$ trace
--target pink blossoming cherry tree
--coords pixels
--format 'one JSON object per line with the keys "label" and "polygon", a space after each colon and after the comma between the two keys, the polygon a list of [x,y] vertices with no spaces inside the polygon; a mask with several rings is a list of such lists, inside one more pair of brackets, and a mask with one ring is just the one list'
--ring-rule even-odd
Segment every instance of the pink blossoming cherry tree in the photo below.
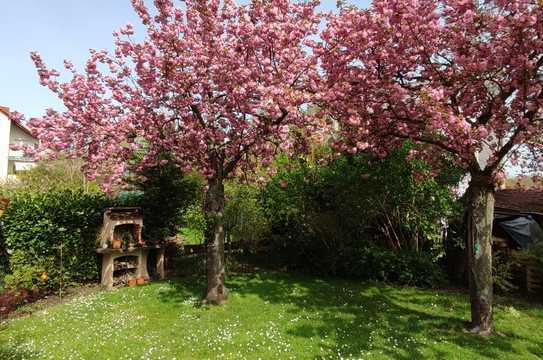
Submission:
{"label": "pink blossoming cherry tree", "polygon": [[524,157],[526,166],[541,170],[542,161],[541,152],[543,121],[543,7],[540,0],[375,0],[368,10],[345,8],[339,15],[332,18],[322,36],[324,44],[319,51],[328,86],[320,98],[330,116],[340,123],[343,137],[342,150],[353,152],[368,148],[381,154],[408,138],[422,146],[419,155],[438,165],[436,153],[445,155],[470,174],[467,245],[471,307],[470,331],[481,334],[490,334],[492,326],[492,300],[493,296],[491,242],[494,200],[494,185],[505,161]]}
{"label": "pink blossoming cherry tree", "polygon": [[[254,0],[247,5],[237,5],[231,0],[189,0],[177,5],[171,0],[154,0],[155,9],[151,12],[141,0],[131,0],[146,30],[146,38],[141,41],[134,40],[134,28],[129,24],[114,34],[115,48],[114,52],[92,50],[83,72],[79,72],[68,60],[64,67],[71,73],[70,80],[63,82],[58,71],[47,68],[38,53],[31,53],[42,83],[57,94],[67,109],[63,112],[48,110],[44,117],[29,122],[40,140],[39,154],[51,155],[62,152],[85,159],[84,172],[90,178],[101,177],[106,189],[120,182],[129,170],[137,170],[156,165],[160,154],[166,151],[185,172],[197,168],[207,179],[205,211],[209,221],[209,229],[206,234],[207,254],[207,286],[205,301],[219,303],[226,301],[223,216],[224,202],[224,181],[254,164],[255,159],[266,160],[272,155],[278,143],[287,144],[288,125],[303,125],[302,109],[316,90],[317,79],[316,60],[307,50],[318,30],[319,17],[315,10],[318,1]],[[136,153],[144,153],[142,160],[136,164],[131,163]]]}

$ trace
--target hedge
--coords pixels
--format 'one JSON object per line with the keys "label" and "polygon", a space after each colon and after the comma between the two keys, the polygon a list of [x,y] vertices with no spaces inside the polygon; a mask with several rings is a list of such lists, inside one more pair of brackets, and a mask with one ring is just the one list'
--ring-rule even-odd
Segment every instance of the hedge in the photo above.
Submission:
{"label": "hedge", "polygon": [[54,290],[67,285],[96,280],[99,276],[99,267],[95,253],[97,233],[101,225],[104,208],[112,205],[112,201],[100,193],[86,193],[76,190],[46,192],[20,192],[12,195],[10,205],[0,220],[0,229],[3,246],[9,257],[9,274],[5,278],[7,286],[27,288],[38,287],[43,289]]}

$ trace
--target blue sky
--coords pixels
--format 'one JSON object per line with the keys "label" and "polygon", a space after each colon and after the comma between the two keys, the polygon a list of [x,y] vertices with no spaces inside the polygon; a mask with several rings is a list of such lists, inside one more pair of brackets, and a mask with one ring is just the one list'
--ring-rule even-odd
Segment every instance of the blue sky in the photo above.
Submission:
{"label": "blue sky", "polygon": [[[40,86],[34,66],[29,57],[29,52],[35,50],[39,52],[48,66],[62,70],[63,59],[70,59],[78,66],[83,65],[88,56],[88,48],[111,49],[113,44],[112,32],[127,23],[139,24],[138,18],[133,11],[129,0],[57,0],[53,1],[33,0],[3,0],[2,5],[2,15],[0,19],[0,105],[22,112],[28,117],[41,116],[46,108],[63,108],[57,98],[47,89]],[[336,0],[321,0],[323,10],[335,9]],[[368,6],[369,0],[358,0],[349,2],[362,7]],[[137,32],[141,33],[141,28],[136,27]]]}

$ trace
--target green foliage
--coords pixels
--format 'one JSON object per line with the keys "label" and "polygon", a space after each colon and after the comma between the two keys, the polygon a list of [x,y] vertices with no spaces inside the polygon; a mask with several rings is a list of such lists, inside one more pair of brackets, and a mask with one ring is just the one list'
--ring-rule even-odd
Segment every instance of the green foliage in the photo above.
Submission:
{"label": "green foliage", "polygon": [[[83,163],[80,159],[58,159],[38,162],[35,167],[17,175],[17,181],[5,183],[0,187],[0,195],[12,198],[18,198],[32,194],[51,192],[75,192],[85,194],[95,194],[99,196],[100,190],[96,182],[87,180],[80,169]],[[8,286],[14,287],[18,286],[29,287],[33,286],[48,287],[60,286],[60,278],[53,273],[52,278],[47,274],[48,281],[44,283],[37,275],[42,275],[46,268],[56,268],[52,264],[56,261],[54,256],[43,256],[33,251],[33,248],[17,251],[9,255],[5,242],[5,233],[0,224],[0,277],[9,281]],[[46,226],[42,223],[38,222],[35,227]],[[12,212],[17,203],[12,204]],[[24,236],[28,236],[30,229]],[[37,207],[41,206],[36,202]],[[57,284],[53,283],[58,280]]]}
{"label": "green foliage", "polygon": [[194,203],[187,207],[183,213],[183,222],[186,227],[181,229],[181,233],[185,239],[184,244],[192,245],[197,244],[204,244],[204,235],[207,227],[207,223],[205,215],[203,212],[201,203]]}
{"label": "green foliage", "polygon": [[398,249],[408,249],[418,252],[425,250],[437,258],[443,255],[442,243],[443,231],[443,221],[454,213],[454,201],[447,185],[456,185],[459,179],[448,171],[448,176],[442,175],[437,179],[431,172],[427,164],[416,158],[410,158],[409,154],[412,146],[408,144],[390,154],[386,159],[376,162],[368,169],[370,174],[368,184],[370,191],[367,204],[368,213],[369,217],[375,219],[373,224],[379,231],[380,237],[386,245]]}
{"label": "green foliage", "polygon": [[236,242],[243,242],[245,248],[250,249],[255,249],[260,241],[269,236],[269,225],[259,201],[260,189],[255,186],[232,181],[227,183],[225,189],[226,198],[224,219],[228,240]]}
{"label": "green foliage", "polygon": [[516,259],[501,251],[498,251],[493,254],[492,259],[492,273],[494,288],[498,291],[504,293],[508,293],[517,290],[518,286],[514,282],[514,274],[513,270],[517,264]]}
{"label": "green foliage", "polygon": [[[543,242],[540,241],[533,244],[527,249],[522,251],[518,251],[513,253],[510,259],[513,269],[520,270],[520,273],[524,276],[526,270],[526,266],[530,266],[532,270],[538,272],[540,277],[543,278]],[[543,295],[543,289],[539,289],[539,293]]]}
{"label": "green foliage", "polygon": [[7,279],[11,286],[37,286],[51,290],[55,290],[70,284],[84,282],[98,279],[98,265],[95,253],[97,233],[102,222],[103,210],[113,203],[101,193],[85,193],[81,190],[75,191],[66,190],[43,193],[18,192],[12,195],[11,203],[6,212],[0,219],[1,231],[3,235],[6,249],[10,256],[9,263],[11,274]]}
{"label": "green foliage", "polygon": [[409,285],[427,287],[442,285],[446,283],[446,275],[442,270],[432,259],[428,254],[419,254],[407,251],[399,252],[373,246],[374,247],[364,247],[356,249],[351,249],[343,254],[341,261],[343,265],[341,272],[347,276],[359,279],[367,280],[391,282],[403,285]]}
{"label": "green foliage", "polygon": [[16,250],[9,256],[10,268],[10,272],[6,275],[4,279],[6,287],[12,289],[31,289],[35,288],[51,290],[55,291],[62,290],[65,286],[73,283],[73,281],[61,262],[59,265],[55,255],[45,256],[38,255],[33,251]]}
{"label": "green foliage", "polygon": [[[269,254],[274,254],[280,264],[321,274],[353,275],[348,267],[361,265],[366,260],[349,257],[349,252],[361,252],[374,251],[384,258],[402,256],[404,252],[411,254],[424,254],[423,264],[436,262],[443,254],[442,242],[443,220],[454,211],[454,202],[446,184],[438,182],[424,163],[416,158],[410,159],[409,154],[411,146],[406,145],[382,160],[364,156],[344,156],[323,165],[317,162],[295,161],[285,158],[279,159],[279,171],[262,191],[262,212],[270,225],[272,234],[266,242]],[[401,277],[391,268],[391,274],[384,277],[403,283],[425,284],[427,278],[433,279],[434,275],[415,271],[412,277],[408,272]],[[405,264],[416,266],[411,255],[406,255]],[[435,278],[443,277],[434,265],[428,268],[436,271]]]}
{"label": "green foliage", "polygon": [[534,261],[543,267],[543,242],[538,242],[534,244],[531,247],[525,251],[525,256],[533,261]]}
{"label": "green foliage", "polygon": [[31,289],[38,283],[41,274],[45,273],[45,269],[36,261],[29,261],[27,254],[20,250],[15,250],[10,258],[11,273],[6,275],[4,280],[5,282],[5,286],[12,289],[21,288]]}
{"label": "green foliage", "polygon": [[168,237],[176,235],[179,231],[183,222],[183,212],[192,204],[198,201],[203,185],[203,181],[198,175],[194,175],[183,176],[179,168],[171,163],[148,168],[143,171],[137,179],[144,179],[131,182],[139,190],[138,195],[126,202],[141,207],[143,212],[144,222],[143,237],[150,243],[160,242]]}
{"label": "green foliage", "polygon": [[[9,269],[9,258],[5,245],[5,241],[1,226],[0,224],[0,292],[1,292],[4,286],[4,278],[7,273],[8,275]],[[1,214],[0,216],[0,221],[1,219]]]}
{"label": "green foliage", "polygon": [[8,184],[11,190],[21,190],[33,192],[61,191],[66,190],[80,190],[84,192],[100,192],[99,188],[96,182],[87,180],[81,170],[81,166],[83,165],[83,161],[79,159],[59,159],[57,160],[41,161],[33,168],[23,172],[17,175],[17,182]]}
{"label": "green foliage", "polygon": [[278,173],[263,190],[262,197],[263,211],[271,226],[271,236],[267,244],[269,253],[274,254],[277,259],[292,267],[303,268],[307,265],[321,271],[334,274],[338,266],[339,256],[343,248],[353,246],[353,243],[365,237],[364,231],[368,224],[367,219],[364,215],[364,188],[358,185],[361,181],[361,171],[353,159],[341,158],[327,166],[318,166],[301,162],[297,164],[286,161],[282,163]]}

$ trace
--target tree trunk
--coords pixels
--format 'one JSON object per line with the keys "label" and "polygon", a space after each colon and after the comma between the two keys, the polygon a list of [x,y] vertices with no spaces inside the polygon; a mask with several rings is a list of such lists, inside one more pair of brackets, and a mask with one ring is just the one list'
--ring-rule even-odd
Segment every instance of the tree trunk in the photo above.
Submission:
{"label": "tree trunk", "polygon": [[492,229],[494,210],[494,191],[491,179],[488,175],[473,174],[468,190],[469,197],[467,227],[467,241],[468,263],[471,310],[471,322],[468,328],[470,332],[486,336],[492,332],[492,311],[493,291],[492,268]]}
{"label": "tree trunk", "polygon": [[207,288],[204,303],[222,304],[226,302],[228,291],[224,284],[225,280],[224,245],[225,233],[223,221],[224,207],[224,188],[222,176],[219,175],[209,180],[205,203],[205,209],[207,220],[207,227],[205,239],[206,241],[206,258]]}

